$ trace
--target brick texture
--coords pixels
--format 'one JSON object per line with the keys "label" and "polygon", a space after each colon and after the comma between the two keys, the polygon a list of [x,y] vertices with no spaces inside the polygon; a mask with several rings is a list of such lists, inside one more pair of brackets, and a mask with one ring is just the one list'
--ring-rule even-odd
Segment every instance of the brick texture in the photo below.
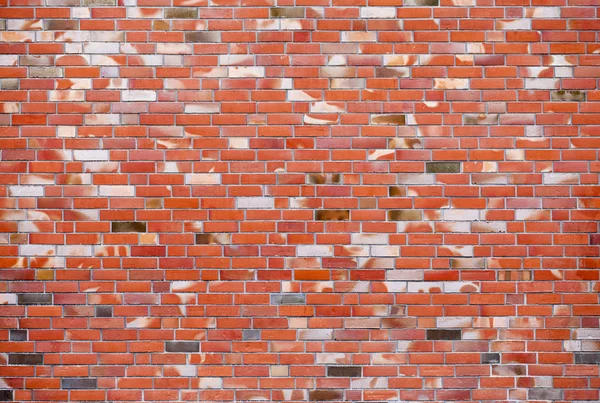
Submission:
{"label": "brick texture", "polygon": [[308,401],[405,402],[600,401],[600,183],[600,27],[597,0],[0,0],[0,401],[45,402],[157,402]]}

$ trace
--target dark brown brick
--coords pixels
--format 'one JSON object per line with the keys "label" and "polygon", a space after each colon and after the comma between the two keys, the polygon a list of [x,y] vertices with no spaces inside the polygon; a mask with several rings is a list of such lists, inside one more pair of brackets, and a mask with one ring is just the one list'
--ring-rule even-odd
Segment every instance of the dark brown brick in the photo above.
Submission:
{"label": "dark brown brick", "polygon": [[120,221],[116,221],[112,223],[111,228],[112,232],[146,232],[146,222],[132,222]]}
{"label": "dark brown brick", "polygon": [[362,370],[360,366],[331,366],[327,368],[327,375],[331,377],[362,377]]}
{"label": "dark brown brick", "polygon": [[343,399],[343,395],[342,391],[338,390],[330,390],[325,389],[321,390],[309,390],[309,400],[314,401],[337,401]]}
{"label": "dark brown brick", "polygon": [[190,19],[198,18],[198,8],[168,8],[164,10],[164,17],[168,19]]}
{"label": "dark brown brick", "polygon": [[439,6],[439,0],[404,0],[403,5],[404,6],[415,6],[422,7],[435,6]]}
{"label": "dark brown brick", "polygon": [[12,401],[13,399],[13,392],[12,390],[2,389],[4,390],[0,390],[0,401]]}
{"label": "dark brown brick", "polygon": [[78,30],[78,21],[74,20],[45,20],[44,23],[45,30],[55,30],[59,31],[74,30]]}
{"label": "dark brown brick", "polygon": [[590,239],[590,244],[593,245],[600,245],[600,234],[591,234]]}
{"label": "dark brown brick", "polygon": [[18,304],[25,305],[45,305],[52,304],[52,294],[38,294],[33,293],[29,294],[18,294]]}
{"label": "dark brown brick", "polygon": [[220,42],[221,38],[220,37],[220,33],[216,32],[205,32],[198,31],[194,32],[185,32],[185,41],[195,43],[216,43]]}
{"label": "dark brown brick", "polygon": [[43,354],[9,354],[9,359],[8,363],[14,365],[34,365],[43,364]]}
{"label": "dark brown brick", "polygon": [[388,221],[417,221],[422,220],[422,210],[388,210]]}
{"label": "dark brown brick", "polygon": [[426,173],[460,173],[461,163],[459,162],[426,162]]}
{"label": "dark brown brick", "polygon": [[402,197],[406,196],[406,189],[405,187],[397,186],[390,186],[389,189],[389,196],[392,197]]}
{"label": "dark brown brick", "polygon": [[173,341],[171,342],[166,342],[166,352],[199,352],[200,350],[199,342],[182,342],[184,341],[178,342]]}
{"label": "dark brown brick", "polygon": [[270,9],[270,18],[304,18],[305,14],[305,8],[299,7],[275,7]]}
{"label": "dark brown brick", "polygon": [[427,329],[427,340],[461,340],[461,330],[457,329]]}
{"label": "dark brown brick", "polygon": [[350,210],[317,210],[315,213],[315,219],[321,221],[321,220],[328,221],[348,221],[350,217]]}
{"label": "dark brown brick", "polygon": [[380,68],[376,68],[376,77],[384,78],[391,77],[404,77],[408,76],[408,69],[403,67],[378,67]]}
{"label": "dark brown brick", "polygon": [[104,306],[96,306],[95,309],[95,316],[98,317],[112,317],[113,315],[113,310],[112,306],[108,305]]}

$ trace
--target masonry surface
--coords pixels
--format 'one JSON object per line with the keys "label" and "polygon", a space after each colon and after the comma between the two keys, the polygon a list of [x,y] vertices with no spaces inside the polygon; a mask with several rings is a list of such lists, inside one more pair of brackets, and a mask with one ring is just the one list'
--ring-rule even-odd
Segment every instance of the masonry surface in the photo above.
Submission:
{"label": "masonry surface", "polygon": [[600,196],[600,90],[599,1],[591,0],[0,0],[0,401],[111,402],[351,401],[362,402],[600,401]]}

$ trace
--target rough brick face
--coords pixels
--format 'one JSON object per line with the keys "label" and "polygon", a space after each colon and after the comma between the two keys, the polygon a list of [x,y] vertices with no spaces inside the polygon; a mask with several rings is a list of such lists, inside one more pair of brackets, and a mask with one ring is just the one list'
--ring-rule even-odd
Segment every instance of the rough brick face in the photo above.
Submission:
{"label": "rough brick face", "polygon": [[301,401],[405,402],[600,401],[600,183],[600,48],[598,0],[3,0],[0,9],[0,401],[39,402],[165,402]]}

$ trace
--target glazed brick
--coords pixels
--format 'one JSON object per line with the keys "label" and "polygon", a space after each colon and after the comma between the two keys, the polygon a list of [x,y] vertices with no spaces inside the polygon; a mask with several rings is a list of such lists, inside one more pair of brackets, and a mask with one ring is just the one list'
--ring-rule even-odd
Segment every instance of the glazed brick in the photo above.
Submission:
{"label": "glazed brick", "polygon": [[600,153],[599,29],[596,0],[478,0],[286,1],[13,0],[0,9],[0,401],[304,402],[517,401],[598,402],[600,338]]}

